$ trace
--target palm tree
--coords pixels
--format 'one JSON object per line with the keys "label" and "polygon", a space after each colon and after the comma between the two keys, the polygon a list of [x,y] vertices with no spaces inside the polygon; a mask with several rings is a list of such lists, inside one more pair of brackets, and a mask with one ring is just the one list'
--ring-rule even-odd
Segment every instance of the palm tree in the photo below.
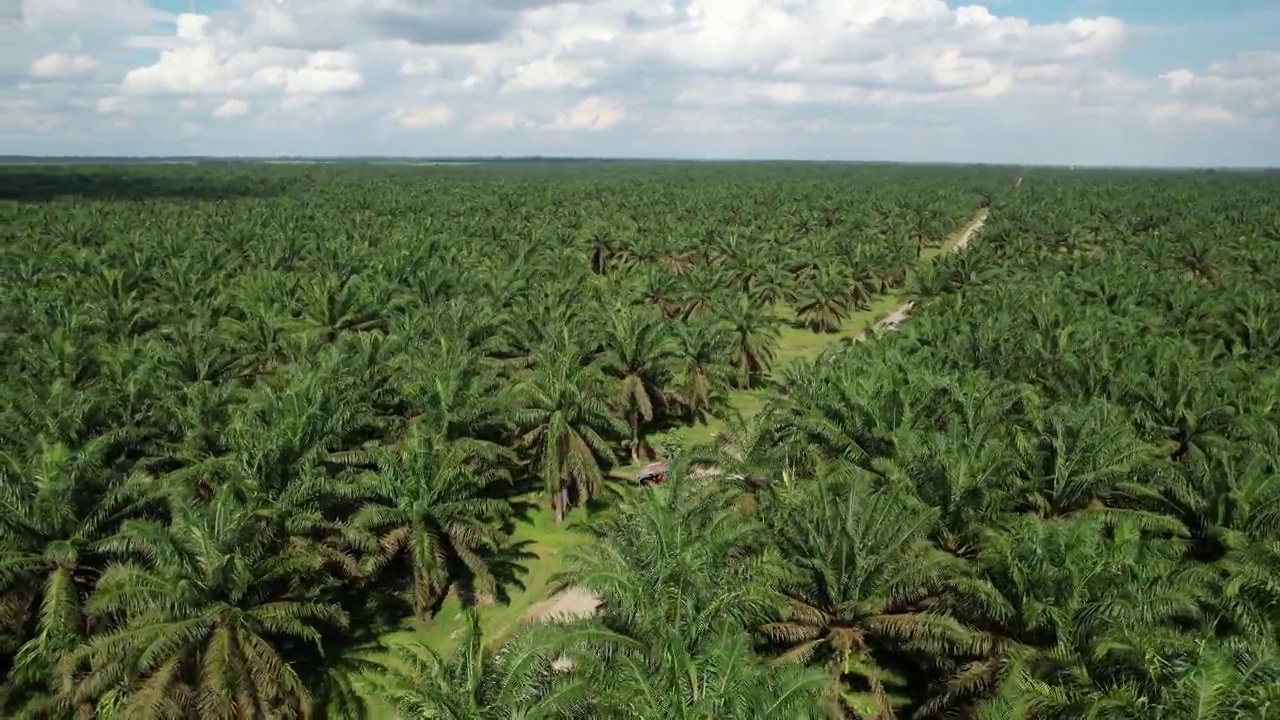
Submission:
{"label": "palm tree", "polygon": [[[1118,408],[1104,401],[1095,401],[1083,406],[1058,406],[1048,413],[1041,425],[1019,439],[1020,468],[1018,472],[1025,481],[1026,493],[1019,506],[1047,517],[1059,517],[1082,511],[1099,511],[1131,505],[1134,500],[1152,498],[1157,495],[1149,484],[1142,482],[1144,472],[1150,477],[1150,462],[1156,455],[1154,449],[1138,438]],[[1131,509],[1125,511],[1133,518],[1141,516],[1155,526],[1170,527],[1170,523],[1155,515]]]}
{"label": "palm tree", "polygon": [[594,591],[603,599],[601,616],[563,626],[553,646],[599,690],[601,708],[609,717],[742,718],[822,717],[831,690],[826,678],[795,668],[774,668],[752,654],[745,627],[766,618],[770,608],[769,589],[778,574],[761,540],[761,525],[732,509],[734,494],[730,488],[682,479],[677,472],[675,479],[639,497],[597,528],[599,540],[571,554],[561,582]]}
{"label": "palm tree", "polygon": [[56,665],[79,644],[92,625],[86,622],[83,606],[97,576],[97,545],[128,511],[132,492],[124,481],[116,480],[106,463],[119,436],[99,436],[77,452],[60,443],[41,442],[30,460],[8,455],[0,480],[0,619],[4,634],[12,632],[19,644],[10,681],[19,686],[51,686]]}
{"label": "palm tree", "polygon": [[318,279],[303,286],[302,311],[307,329],[330,343],[342,332],[362,332],[383,327],[385,316],[394,310],[399,301],[390,295],[388,288],[356,275],[340,278],[334,275],[321,275]]}
{"label": "palm tree", "polygon": [[1247,448],[1236,454],[1191,459],[1164,477],[1162,509],[1180,522],[1191,541],[1190,557],[1210,562],[1222,559],[1228,553],[1255,542],[1264,542],[1280,533],[1280,517],[1274,511],[1280,498],[1280,489],[1274,481],[1272,459],[1259,449]]}
{"label": "palm tree", "polygon": [[448,441],[433,430],[416,426],[402,444],[376,454],[376,470],[363,475],[362,480],[369,502],[350,518],[352,527],[375,534],[380,552],[375,565],[382,566],[403,557],[409,569],[412,604],[416,619],[426,620],[445,591],[461,573],[487,591],[497,591],[494,563],[499,563],[508,538],[502,529],[511,506],[502,499],[499,486],[509,481],[504,474],[505,452],[493,445],[469,440]]}
{"label": "palm tree", "polygon": [[446,657],[414,641],[393,646],[387,662],[364,676],[371,695],[405,720],[502,720],[587,717],[592,704],[592,687],[577,674],[557,669],[555,655],[548,652],[533,633],[526,632],[508,640],[494,650],[485,646],[478,613],[467,610],[465,633],[453,651]]}
{"label": "palm tree", "polygon": [[681,319],[687,320],[697,318],[711,310],[715,306],[716,288],[721,287],[721,274],[717,268],[704,265],[694,265],[688,273],[679,276],[678,294]]}
{"label": "palm tree", "polygon": [[764,618],[771,606],[769,589],[777,574],[764,552],[761,525],[733,509],[736,493],[729,485],[699,483],[682,475],[685,471],[677,466],[670,481],[639,496],[592,529],[600,540],[569,554],[561,583],[588,589],[603,597],[606,625],[630,637],[641,638],[673,625],[693,644],[725,619],[733,619],[741,628]]}
{"label": "palm tree", "polygon": [[748,293],[751,300],[760,305],[771,306],[778,303],[786,303],[793,300],[794,288],[795,284],[791,274],[787,272],[780,259],[760,266],[752,280]]}
{"label": "palm tree", "polygon": [[1227,720],[1237,718],[1273,718],[1276,714],[1276,704],[1280,697],[1280,657],[1274,647],[1268,647],[1265,640],[1239,643],[1224,643],[1212,640],[1202,640],[1194,651],[1172,663],[1158,704],[1150,716],[1158,720]]}
{"label": "palm tree", "polygon": [[644,442],[644,423],[651,422],[665,410],[664,384],[670,374],[673,346],[667,334],[667,325],[649,315],[618,307],[612,314],[603,339],[605,371],[618,380],[620,388],[619,405],[622,409],[630,430],[629,445],[632,463],[637,461]]}
{"label": "palm tree", "polygon": [[519,408],[512,417],[519,430],[519,445],[531,454],[534,470],[551,500],[555,522],[559,525],[573,498],[583,503],[593,497],[604,480],[604,468],[612,463],[614,454],[608,439],[626,436],[627,426],[615,414],[610,399],[613,395],[605,377],[596,365],[584,365],[576,353],[568,352],[538,359],[532,373],[513,390]]}
{"label": "palm tree", "polygon": [[847,281],[832,263],[822,263],[816,267],[811,277],[807,278],[797,295],[796,317],[802,325],[816,332],[829,333],[837,331],[845,318],[848,308]]}
{"label": "palm tree", "polygon": [[452,440],[465,438],[497,444],[507,441],[510,433],[510,390],[508,380],[501,374],[493,361],[451,336],[436,336],[429,345],[421,345],[399,356],[396,368],[398,399],[404,402],[408,425],[425,425]]}
{"label": "palm tree", "polygon": [[877,716],[892,717],[891,690],[886,687],[888,653],[902,652],[941,656],[951,653],[981,654],[989,650],[991,642],[947,613],[939,597],[943,592],[968,593],[961,600],[970,603],[986,601],[989,594],[969,573],[962,560],[935,550],[927,543],[938,514],[901,493],[874,489],[865,483],[837,484],[819,480],[765,510],[783,557],[790,563],[790,574],[781,591],[790,608],[785,615],[758,628],[783,657],[823,665],[836,676],[849,679],[866,692],[867,703]]}
{"label": "palm tree", "polygon": [[1207,579],[1193,568],[1178,567],[1176,547],[1146,538],[1135,523],[1123,520],[1108,527],[1100,516],[1083,516],[1059,522],[1044,522],[1023,514],[1004,531],[992,532],[977,561],[999,594],[1000,601],[984,611],[992,628],[1008,639],[989,657],[972,661],[957,674],[944,694],[926,707],[937,708],[953,705],[960,697],[991,696],[999,707],[1021,709],[1008,717],[1061,717],[1101,711],[1105,717],[1136,717],[1140,697],[1158,697],[1163,663],[1187,651],[1193,641],[1177,629],[1197,621]]}
{"label": "palm tree", "polygon": [[736,300],[722,303],[717,306],[718,316],[724,320],[731,338],[730,355],[735,371],[735,386],[739,389],[747,389],[762,379],[771,370],[778,344],[780,321],[769,309],[755,304],[740,295]]}
{"label": "palm tree", "polygon": [[[753,653],[749,635],[725,629],[705,638],[697,651],[688,649],[679,633],[668,629],[645,650],[634,647],[623,638],[595,632],[590,638],[606,657],[592,661],[584,675],[599,696],[595,702],[604,716],[615,718],[671,718],[681,720],[706,720],[710,718],[730,720],[816,720],[839,716],[832,710],[833,691],[829,678],[822,672],[795,665],[780,666],[766,662]],[[587,636],[582,629],[570,636]]]}
{"label": "palm tree", "polygon": [[1169,455],[1174,460],[1181,460],[1192,453],[1204,455],[1221,446],[1231,436],[1236,424],[1236,410],[1225,394],[1229,389],[1221,386],[1217,371],[1207,361],[1187,357],[1187,348],[1179,344],[1164,347],[1151,359],[1156,366],[1151,374],[1139,377],[1125,399],[1137,408],[1142,426],[1169,443]]}
{"label": "palm tree", "polygon": [[899,444],[896,456],[875,462],[874,467],[877,472],[905,486],[924,503],[938,511],[938,521],[931,537],[937,548],[966,558],[978,549],[983,533],[992,526],[1001,522],[1011,505],[1010,461],[1001,441],[992,437],[984,442],[955,434],[939,435],[923,437],[919,442]]}
{"label": "palm tree", "polygon": [[687,455],[694,475],[719,478],[721,482],[734,482],[753,495],[766,490],[779,479],[783,485],[791,485],[797,478],[794,465],[789,460],[788,453],[794,449],[780,442],[776,415],[767,407],[763,412],[752,415],[732,415],[727,418],[725,425],[706,446],[693,448]]}
{"label": "palm tree", "polygon": [[911,441],[931,422],[925,411],[936,398],[927,397],[928,385],[916,381],[903,367],[899,357],[878,357],[861,363],[805,364],[792,363],[785,370],[776,420],[781,439],[794,449],[793,459],[804,462],[812,468],[841,466],[871,470],[875,460],[891,456],[901,440]]}
{"label": "palm tree", "polygon": [[674,398],[692,419],[702,421],[722,402],[726,390],[732,382],[732,369],[727,363],[729,338],[725,327],[719,323],[708,321],[690,321],[674,324],[672,360]]}
{"label": "palm tree", "polygon": [[309,713],[312,696],[289,660],[288,651],[296,644],[317,644],[321,626],[344,626],[348,616],[339,606],[307,596],[304,582],[326,569],[326,556],[305,539],[283,533],[282,519],[253,492],[231,482],[216,488],[207,505],[182,492],[171,494],[170,522],[154,519],[127,520],[116,535],[101,542],[102,549],[119,559],[102,573],[87,607],[90,617],[105,626],[64,662],[60,702],[75,707],[106,701],[116,704],[119,716],[143,718],[198,715],[208,717],[298,716]]}

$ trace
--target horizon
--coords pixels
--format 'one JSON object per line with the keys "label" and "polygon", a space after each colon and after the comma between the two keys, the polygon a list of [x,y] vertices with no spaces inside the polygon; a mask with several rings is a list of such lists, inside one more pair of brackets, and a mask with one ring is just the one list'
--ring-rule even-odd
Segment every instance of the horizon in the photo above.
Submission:
{"label": "horizon", "polygon": [[0,154],[0,166],[38,162],[65,164],[73,164],[78,161],[152,163],[206,161],[229,163],[241,162],[252,163],[286,162],[299,164],[316,163],[384,164],[417,163],[443,166],[494,163],[587,163],[591,162],[614,163],[762,164],[873,165],[935,166],[940,167],[980,167],[1022,169],[1072,169],[1132,171],[1250,171],[1267,172],[1280,170],[1280,165],[1132,165],[1014,163],[839,159],[833,160],[790,158],[692,158],[655,156],[620,157],[577,155],[260,155],[204,155],[198,154],[176,155],[38,155]]}

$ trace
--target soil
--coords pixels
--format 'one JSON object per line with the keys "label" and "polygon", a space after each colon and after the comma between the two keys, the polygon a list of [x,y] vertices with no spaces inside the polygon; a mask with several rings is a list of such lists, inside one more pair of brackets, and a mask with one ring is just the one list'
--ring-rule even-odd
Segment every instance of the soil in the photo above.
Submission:
{"label": "soil", "polygon": [[535,604],[528,611],[526,618],[536,622],[563,622],[593,616],[602,600],[597,594],[583,588],[571,587],[554,595],[548,599]]}

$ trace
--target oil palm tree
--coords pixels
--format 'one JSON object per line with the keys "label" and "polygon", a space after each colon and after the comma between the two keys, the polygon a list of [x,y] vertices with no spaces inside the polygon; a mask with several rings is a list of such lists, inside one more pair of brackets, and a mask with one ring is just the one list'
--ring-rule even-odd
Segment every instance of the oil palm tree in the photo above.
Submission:
{"label": "oil palm tree", "polygon": [[932,541],[940,549],[965,558],[978,550],[985,530],[1000,523],[1011,509],[1013,488],[1010,459],[1000,439],[988,438],[985,442],[954,434],[938,434],[923,438],[918,442],[900,444],[894,457],[882,459],[873,465],[877,473],[905,486],[924,503],[938,511],[938,520],[931,534]]}
{"label": "oil palm tree", "polygon": [[500,565],[507,541],[503,528],[511,507],[505,500],[507,453],[494,445],[466,439],[451,441],[439,435],[437,429],[415,426],[403,443],[375,454],[375,469],[360,478],[368,502],[349,519],[353,528],[374,534],[378,544],[375,569],[402,559],[407,566],[414,616],[425,621],[447,588],[463,573],[480,588],[495,593]]}
{"label": "oil palm tree", "polygon": [[944,696],[926,707],[943,708],[962,696],[985,695],[1014,716],[1029,718],[1074,716],[1101,712],[1104,717],[1140,717],[1141,698],[1158,696],[1163,665],[1191,649],[1193,640],[1178,629],[1198,621],[1208,578],[1201,571],[1176,564],[1177,547],[1145,536],[1139,525],[1125,519],[1109,526],[1101,516],[1081,516],[1064,521],[1044,522],[1023,514],[1002,531],[994,531],[976,560],[1001,599],[987,611],[987,622],[1006,639],[989,656],[969,663],[956,675]]}
{"label": "oil palm tree", "polygon": [[114,704],[120,717],[153,718],[179,716],[246,718],[266,715],[292,717],[309,713],[312,695],[290,663],[288,651],[296,644],[316,644],[321,626],[344,626],[348,616],[339,606],[307,595],[305,581],[326,569],[326,556],[303,538],[284,533],[283,519],[257,501],[261,496],[233,482],[217,487],[207,504],[186,493],[172,492],[169,523],[158,519],[128,519],[116,534],[100,543],[101,549],[118,559],[104,570],[87,605],[88,615],[103,627],[63,661],[59,702],[73,708],[104,701]]}
{"label": "oil palm tree", "polygon": [[[623,639],[600,632],[590,635],[597,648],[608,648],[606,657],[591,663],[585,675],[599,697],[595,702],[604,716],[615,718],[670,718],[682,720],[792,720],[816,720],[834,717],[832,699],[836,694],[829,677],[820,671],[795,665],[775,665],[753,654],[749,635],[724,629],[705,639],[697,650],[691,650],[676,631],[668,630],[643,652]],[[575,635],[582,637],[588,634],[579,628]]]}
{"label": "oil palm tree", "polygon": [[1158,495],[1143,478],[1154,480],[1150,463],[1156,456],[1156,449],[1140,440],[1119,408],[1104,401],[1096,401],[1083,405],[1060,405],[1052,409],[1038,426],[1021,436],[1018,442],[1018,473],[1024,479],[1026,493],[1019,506],[1047,517],[1059,517],[1082,511],[1106,511],[1110,508],[1123,508],[1134,518],[1141,517],[1153,525],[1168,528],[1172,526],[1167,519],[1134,507],[1134,503],[1148,500]]}
{"label": "oil palm tree", "polygon": [[1266,645],[1266,640],[1228,642],[1206,639],[1200,641],[1194,651],[1169,663],[1169,680],[1164,686],[1158,703],[1148,716],[1160,720],[1227,720],[1231,718],[1275,718],[1280,697],[1280,658],[1275,647]]}
{"label": "oil palm tree", "polygon": [[20,686],[48,687],[58,663],[82,641],[91,626],[86,620],[83,607],[94,584],[99,567],[98,545],[127,514],[135,495],[124,480],[116,477],[107,463],[119,437],[101,436],[77,451],[61,443],[40,442],[28,458],[6,454],[0,487],[0,625],[6,634],[12,632],[19,645],[10,681]]}
{"label": "oil palm tree", "polygon": [[531,720],[588,717],[598,690],[590,686],[579,674],[558,669],[555,656],[538,640],[536,632],[524,632],[496,647],[486,647],[478,614],[470,609],[465,613],[466,625],[463,636],[451,653],[445,655],[415,642],[397,644],[391,648],[388,661],[365,675],[365,682],[373,697],[405,720]]}
{"label": "oil palm tree", "polygon": [[604,469],[612,463],[615,456],[610,441],[627,435],[627,425],[617,416],[611,400],[615,397],[598,365],[581,363],[580,354],[571,351],[538,358],[531,374],[513,390],[517,409],[512,416],[519,433],[519,446],[531,455],[533,469],[551,500],[555,522],[560,524],[572,500],[584,502],[592,498],[604,481]]}
{"label": "oil palm tree", "polygon": [[608,717],[745,718],[822,717],[832,691],[827,678],[795,668],[776,668],[753,655],[745,627],[766,618],[772,603],[768,592],[778,573],[760,537],[762,526],[732,508],[734,493],[730,487],[702,483],[679,476],[621,508],[616,516],[595,529],[600,540],[571,554],[561,582],[597,592],[603,600],[601,616],[565,625],[553,644],[599,691],[601,709]]}
{"label": "oil palm tree", "polygon": [[673,345],[667,333],[669,326],[651,315],[620,307],[611,313],[603,338],[603,367],[619,384],[619,405],[629,427],[628,443],[632,462],[636,462],[644,443],[644,425],[665,413],[666,398],[664,388],[671,372],[670,368],[673,357]]}
{"label": "oil palm tree", "polygon": [[771,369],[776,355],[780,333],[780,321],[769,308],[755,304],[745,297],[739,296],[734,299],[726,300],[717,304],[717,316],[725,322],[730,338],[730,356],[734,369],[735,388],[748,389],[761,380]]}
{"label": "oil palm tree", "polygon": [[797,293],[796,317],[799,322],[805,327],[819,333],[832,333],[839,329],[848,312],[847,282],[833,263],[821,263],[814,269],[811,276],[806,279]]}
{"label": "oil palm tree", "polygon": [[788,559],[791,574],[781,589],[789,609],[783,616],[760,626],[759,631],[784,658],[820,664],[866,693],[864,705],[873,708],[877,716],[892,717],[893,689],[886,686],[888,653],[904,652],[938,656],[950,653],[979,654],[989,651],[992,640],[949,615],[940,596],[949,592],[963,595],[954,602],[983,605],[992,594],[970,574],[964,561],[933,549],[928,541],[938,514],[901,492],[871,488],[868,483],[839,484],[818,480],[767,511],[782,556]]}
{"label": "oil palm tree", "polygon": [[728,363],[729,338],[725,326],[713,321],[690,321],[673,324],[672,350],[673,390],[674,398],[692,420],[705,421],[706,417],[720,405],[732,381],[732,370]]}

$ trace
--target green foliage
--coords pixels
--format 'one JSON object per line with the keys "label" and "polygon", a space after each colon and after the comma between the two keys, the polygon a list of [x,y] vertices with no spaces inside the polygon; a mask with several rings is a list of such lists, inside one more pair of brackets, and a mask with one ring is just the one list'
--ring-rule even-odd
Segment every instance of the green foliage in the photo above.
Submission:
{"label": "green foliage", "polygon": [[[154,718],[347,717],[746,718],[1268,718],[1280,711],[1280,324],[1280,190],[1265,175],[1051,172],[986,169],[658,164],[393,168],[349,166],[56,169],[0,208],[17,241],[1,250],[5,367],[0,492],[0,707],[6,715]],[[527,627],[514,603],[494,629],[476,620],[530,583],[541,595],[557,563],[554,544],[524,532],[535,513],[547,534],[570,512],[588,517],[593,537],[576,536],[555,585],[600,602],[593,614]],[[918,300],[905,327],[858,342],[858,315],[893,307],[899,291]],[[621,488],[612,471],[660,450],[671,466],[664,486]],[[978,241],[952,254],[946,240],[974,218],[987,220]],[[425,628],[419,639],[368,652],[401,623]],[[452,638],[437,612],[462,608],[469,624]]]}

